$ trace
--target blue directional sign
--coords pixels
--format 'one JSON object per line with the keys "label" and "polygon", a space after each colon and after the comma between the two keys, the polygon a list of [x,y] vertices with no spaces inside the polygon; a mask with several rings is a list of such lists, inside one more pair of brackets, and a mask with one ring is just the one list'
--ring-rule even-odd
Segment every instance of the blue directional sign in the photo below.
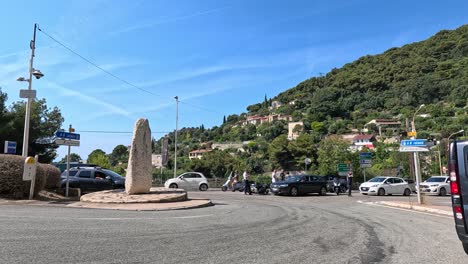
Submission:
{"label": "blue directional sign", "polygon": [[80,140],[80,134],[75,133],[71,133],[63,131],[58,131],[55,133],[55,137],[58,138],[74,140]]}
{"label": "blue directional sign", "polygon": [[413,140],[402,140],[401,142],[401,146],[410,146],[421,147],[425,147],[426,145],[426,139],[415,139]]}
{"label": "blue directional sign", "polygon": [[16,152],[17,142],[11,141],[5,141],[5,144],[4,153],[9,154],[16,154]]}

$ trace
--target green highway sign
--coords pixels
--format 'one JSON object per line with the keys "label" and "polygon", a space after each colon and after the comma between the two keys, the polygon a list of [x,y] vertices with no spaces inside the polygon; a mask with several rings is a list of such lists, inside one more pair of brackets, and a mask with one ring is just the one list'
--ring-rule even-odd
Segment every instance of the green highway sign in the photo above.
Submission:
{"label": "green highway sign", "polygon": [[339,165],[338,163],[338,172],[348,172],[350,169],[348,165],[344,163],[340,163]]}

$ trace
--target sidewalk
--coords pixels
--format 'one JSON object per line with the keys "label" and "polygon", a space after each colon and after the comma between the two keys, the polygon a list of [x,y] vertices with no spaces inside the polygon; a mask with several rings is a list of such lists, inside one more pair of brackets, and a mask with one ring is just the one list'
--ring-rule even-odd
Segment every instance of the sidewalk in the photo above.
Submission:
{"label": "sidewalk", "polygon": [[377,201],[379,202],[375,202],[375,204],[383,205],[393,207],[408,209],[417,211],[430,213],[453,217],[453,212],[451,207],[447,206],[441,206],[428,204],[424,204],[420,205],[417,203],[412,202],[394,201]]}

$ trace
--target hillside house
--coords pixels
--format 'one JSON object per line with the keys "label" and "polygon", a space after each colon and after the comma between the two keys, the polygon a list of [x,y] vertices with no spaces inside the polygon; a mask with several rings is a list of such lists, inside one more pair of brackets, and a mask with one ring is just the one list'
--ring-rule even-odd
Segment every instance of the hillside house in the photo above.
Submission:
{"label": "hillside house", "polygon": [[197,158],[197,159],[201,159],[203,156],[205,154],[212,151],[212,149],[199,149],[201,150],[196,150],[189,152],[189,159],[191,160]]}
{"label": "hillside house", "polygon": [[378,129],[379,135],[379,137],[382,137],[382,131],[385,135],[387,131],[388,132],[389,132],[393,135],[399,134],[401,123],[400,121],[389,119],[376,119],[372,120],[366,124],[364,126],[363,132],[369,132],[369,128],[371,125],[375,125]]}
{"label": "hillside house", "polygon": [[372,150],[374,147],[373,142],[377,141],[376,140],[374,136],[374,135],[363,134],[359,134],[359,135],[354,136],[353,141],[353,145],[349,148],[353,151],[361,151],[363,147],[366,147]]}
{"label": "hillside house", "polygon": [[290,140],[294,140],[298,138],[300,134],[303,130],[304,125],[303,122],[292,122],[288,123],[288,139]]}

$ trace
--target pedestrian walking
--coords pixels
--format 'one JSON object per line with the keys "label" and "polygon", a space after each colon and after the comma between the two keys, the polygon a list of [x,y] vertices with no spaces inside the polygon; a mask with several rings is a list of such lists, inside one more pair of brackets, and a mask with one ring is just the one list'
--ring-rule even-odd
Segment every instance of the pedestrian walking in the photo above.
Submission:
{"label": "pedestrian walking", "polygon": [[244,191],[245,196],[248,192],[249,194],[250,195],[252,194],[251,189],[250,183],[249,178],[250,180],[250,176],[247,171],[246,169],[243,174],[243,179],[245,184]]}
{"label": "pedestrian walking", "polygon": [[353,173],[351,170],[348,174],[348,196],[352,196],[352,187],[353,177]]}
{"label": "pedestrian walking", "polygon": [[271,177],[272,183],[275,183],[276,181],[276,168],[272,173]]}

